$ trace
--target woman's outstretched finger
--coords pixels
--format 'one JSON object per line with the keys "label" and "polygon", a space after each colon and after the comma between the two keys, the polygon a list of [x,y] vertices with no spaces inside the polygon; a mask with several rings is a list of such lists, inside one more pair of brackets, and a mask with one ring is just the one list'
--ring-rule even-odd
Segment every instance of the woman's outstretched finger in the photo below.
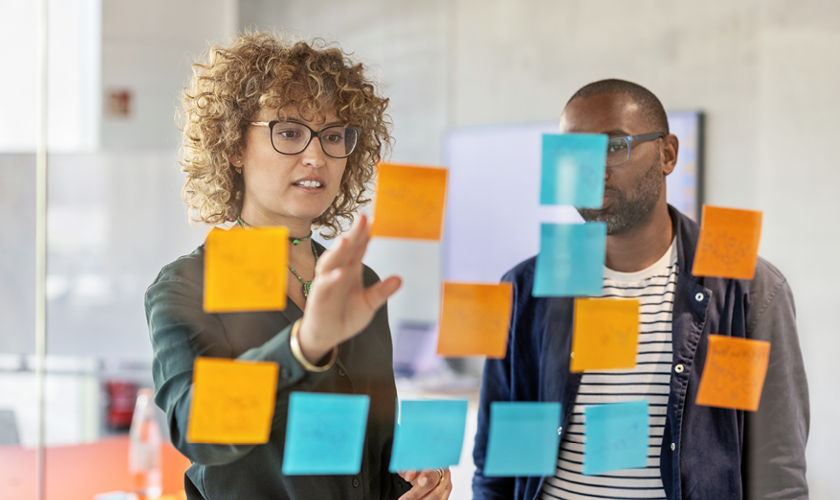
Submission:
{"label": "woman's outstretched finger", "polygon": [[365,301],[372,311],[376,311],[400,288],[402,283],[401,278],[396,276],[392,276],[384,280],[371,286],[364,290],[365,297]]}
{"label": "woman's outstretched finger", "polygon": [[348,241],[348,248],[344,265],[352,265],[361,261],[366,250],[367,244],[367,225],[365,216],[360,216],[354,223],[350,229],[345,235]]}
{"label": "woman's outstretched finger", "polygon": [[366,248],[366,244],[361,244],[361,257],[356,257],[359,255],[360,239],[360,229],[358,219],[350,229],[339,238],[334,246],[322,255],[316,266],[316,272],[321,272],[325,273],[339,267],[343,267],[351,264],[355,260],[360,261]]}
{"label": "woman's outstretched finger", "polygon": [[342,235],[330,249],[321,255],[316,264],[316,274],[325,274],[335,269],[343,266],[345,261],[348,259],[348,240]]}
{"label": "woman's outstretched finger", "polygon": [[358,233],[354,235],[355,239],[353,249],[353,254],[351,258],[354,261],[361,261],[367,249],[368,242],[370,241],[370,228],[371,226],[368,218],[362,214],[357,221],[358,226],[354,229],[357,229]]}

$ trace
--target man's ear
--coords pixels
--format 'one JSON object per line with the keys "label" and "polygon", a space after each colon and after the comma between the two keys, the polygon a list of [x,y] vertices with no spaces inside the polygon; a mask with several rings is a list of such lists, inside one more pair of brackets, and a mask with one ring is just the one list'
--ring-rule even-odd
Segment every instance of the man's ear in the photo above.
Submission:
{"label": "man's ear", "polygon": [[676,135],[670,134],[663,138],[660,154],[661,154],[663,172],[666,176],[673,172],[677,162],[679,146],[679,141]]}

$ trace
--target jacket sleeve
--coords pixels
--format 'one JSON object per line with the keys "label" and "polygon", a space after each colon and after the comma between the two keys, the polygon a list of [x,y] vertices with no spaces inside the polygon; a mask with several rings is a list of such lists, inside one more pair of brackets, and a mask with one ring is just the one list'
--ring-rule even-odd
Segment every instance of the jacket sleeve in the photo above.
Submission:
{"label": "jacket sleeve", "polygon": [[[477,426],[473,452],[473,456],[476,469],[474,475],[472,488],[474,500],[508,500],[514,498],[515,484],[515,477],[488,477],[483,474],[486,460],[489,432],[491,403],[495,401],[511,401],[511,382],[510,359],[517,315],[516,300],[514,300],[506,354],[504,359],[486,359],[482,379]],[[501,281],[513,281],[510,273],[504,276]],[[514,280],[514,297],[517,296],[516,284]]]}
{"label": "jacket sleeve", "polygon": [[[237,461],[257,445],[212,444],[188,442],[186,438],[192,395],[193,362],[197,356],[232,358],[232,350],[225,337],[224,329],[217,315],[205,313],[201,307],[202,286],[199,281],[191,278],[193,273],[173,271],[169,265],[148,289],[145,296],[145,309],[153,350],[153,375],[156,404],[166,412],[171,440],[174,446],[192,461],[205,465],[220,465]],[[263,345],[244,352],[238,359],[276,362],[280,367],[277,388],[278,400],[304,379],[306,372],[291,353],[289,342],[291,326],[283,329]],[[284,404],[276,405],[279,410]]]}
{"label": "jacket sleeve", "polygon": [[752,339],[769,341],[771,345],[768,369],[758,411],[746,413],[744,459],[745,498],[750,500],[765,499],[808,499],[805,450],[809,429],[809,399],[807,383],[797,332],[792,292],[781,274],[766,263],[760,263],[756,275],[766,264],[768,273],[780,278],[766,284],[757,279],[753,286],[759,288],[749,311],[747,336]]}

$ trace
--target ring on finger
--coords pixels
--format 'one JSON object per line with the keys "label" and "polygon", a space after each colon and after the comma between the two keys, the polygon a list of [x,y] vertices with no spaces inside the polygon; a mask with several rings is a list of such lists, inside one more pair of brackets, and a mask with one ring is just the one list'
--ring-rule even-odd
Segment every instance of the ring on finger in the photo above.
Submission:
{"label": "ring on finger", "polygon": [[440,484],[442,481],[444,477],[444,471],[442,468],[438,468],[437,470],[439,474],[439,479],[437,484]]}

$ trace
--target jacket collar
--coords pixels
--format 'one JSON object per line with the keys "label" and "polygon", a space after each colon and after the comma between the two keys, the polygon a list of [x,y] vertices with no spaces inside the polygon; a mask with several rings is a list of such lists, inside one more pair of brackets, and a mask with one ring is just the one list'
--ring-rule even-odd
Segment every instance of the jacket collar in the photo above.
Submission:
{"label": "jacket collar", "polygon": [[682,276],[692,280],[693,282],[698,283],[698,278],[692,275],[691,272],[700,230],[698,224],[680,212],[672,206],[668,204],[668,209],[677,243],[677,255],[680,272]]}

